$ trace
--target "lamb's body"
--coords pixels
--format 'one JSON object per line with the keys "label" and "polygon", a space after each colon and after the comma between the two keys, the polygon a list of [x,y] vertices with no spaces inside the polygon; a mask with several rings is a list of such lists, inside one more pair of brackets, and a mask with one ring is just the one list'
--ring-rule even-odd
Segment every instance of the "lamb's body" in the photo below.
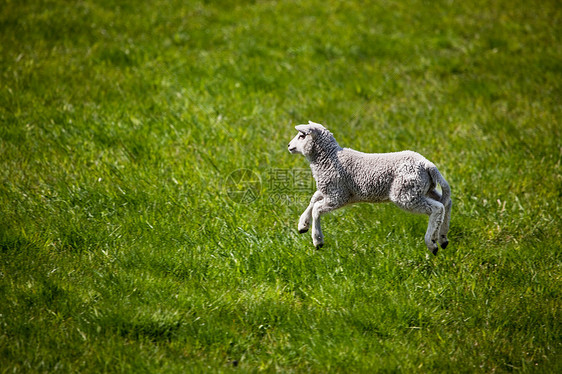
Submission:
{"label": "lamb's body", "polygon": [[[392,153],[364,153],[339,146],[332,134],[321,125],[310,122],[309,125],[300,125],[295,128],[301,132],[289,145],[289,150],[293,153],[302,153],[309,160],[313,175],[317,183],[317,191],[313,196],[309,206],[301,216],[299,223],[299,232],[307,232],[312,217],[313,223],[312,235],[314,244],[318,247],[323,246],[323,237],[320,225],[320,215],[348,204],[360,202],[384,202],[391,201],[401,208],[410,212],[426,214],[431,217],[425,239],[426,245],[433,253],[437,253],[437,240],[444,249],[448,243],[446,235],[449,227],[451,204],[449,185],[441,175],[435,165],[416,152],[408,151]],[[438,183],[443,191],[443,197],[435,188]]]}
{"label": "lamb's body", "polygon": [[[350,203],[359,202],[383,202],[391,200],[390,196],[393,189],[400,189],[406,180],[418,181],[421,189],[429,190],[432,184],[427,171],[428,161],[417,153],[409,151],[381,154],[369,154],[356,151],[348,148],[344,148],[336,152],[333,162],[327,164],[319,163],[311,163],[314,178],[317,180],[317,188],[326,195],[331,191],[345,199]],[[333,190],[332,186],[339,187]]]}

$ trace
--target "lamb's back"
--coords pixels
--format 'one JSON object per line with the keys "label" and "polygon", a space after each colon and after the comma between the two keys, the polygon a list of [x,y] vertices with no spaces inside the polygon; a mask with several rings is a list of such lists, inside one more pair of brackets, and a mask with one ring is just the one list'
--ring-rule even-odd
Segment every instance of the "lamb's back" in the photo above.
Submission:
{"label": "lamb's back", "polygon": [[373,201],[378,202],[387,201],[389,197],[389,192],[394,182],[397,177],[401,179],[410,177],[414,178],[418,178],[423,171],[423,166],[427,160],[418,153],[411,151],[405,151],[389,153],[364,153],[349,148],[345,148],[340,152],[339,157],[348,187],[354,195],[354,200],[359,201]]}

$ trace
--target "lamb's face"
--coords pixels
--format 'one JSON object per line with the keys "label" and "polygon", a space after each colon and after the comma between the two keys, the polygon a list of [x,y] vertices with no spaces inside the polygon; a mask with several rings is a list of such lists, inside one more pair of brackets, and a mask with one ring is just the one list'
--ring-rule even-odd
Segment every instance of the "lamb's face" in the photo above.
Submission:
{"label": "lamb's face", "polygon": [[316,158],[322,143],[331,142],[337,146],[337,144],[328,130],[320,124],[309,121],[309,123],[295,126],[295,129],[300,133],[289,143],[288,148],[291,153],[298,153],[305,156],[310,160]]}
{"label": "lamb's face", "polygon": [[313,140],[311,134],[307,134],[304,132],[299,131],[299,132],[291,141],[288,145],[288,149],[292,154],[296,153],[304,155],[308,155],[312,149],[312,142]]}

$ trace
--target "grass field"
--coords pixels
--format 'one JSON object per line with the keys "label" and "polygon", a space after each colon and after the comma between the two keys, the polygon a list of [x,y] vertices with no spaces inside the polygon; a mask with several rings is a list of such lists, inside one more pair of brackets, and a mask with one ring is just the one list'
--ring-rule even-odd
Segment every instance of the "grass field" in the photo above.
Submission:
{"label": "grass field", "polygon": [[[0,0],[0,373],[107,372],[145,373],[224,372],[562,372],[562,7],[559,1],[471,1],[126,1]],[[315,187],[305,159],[286,151],[296,125],[310,120],[326,124],[342,145],[371,153],[413,149],[433,161],[451,184],[454,204],[449,247],[433,257],[422,242],[428,218],[406,213],[391,205],[356,205],[323,217],[326,246],[315,251],[310,236],[297,234],[297,221]]]}

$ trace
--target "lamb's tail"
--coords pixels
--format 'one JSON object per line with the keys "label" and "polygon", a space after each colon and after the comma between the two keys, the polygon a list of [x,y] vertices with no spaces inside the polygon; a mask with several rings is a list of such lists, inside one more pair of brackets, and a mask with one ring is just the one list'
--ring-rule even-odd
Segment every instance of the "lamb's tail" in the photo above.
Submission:
{"label": "lamb's tail", "polygon": [[428,168],[428,172],[434,182],[434,183],[438,183],[441,187],[442,191],[441,200],[440,198],[442,204],[446,205],[450,202],[451,196],[451,191],[450,187],[448,183],[441,174],[435,165],[431,164]]}

